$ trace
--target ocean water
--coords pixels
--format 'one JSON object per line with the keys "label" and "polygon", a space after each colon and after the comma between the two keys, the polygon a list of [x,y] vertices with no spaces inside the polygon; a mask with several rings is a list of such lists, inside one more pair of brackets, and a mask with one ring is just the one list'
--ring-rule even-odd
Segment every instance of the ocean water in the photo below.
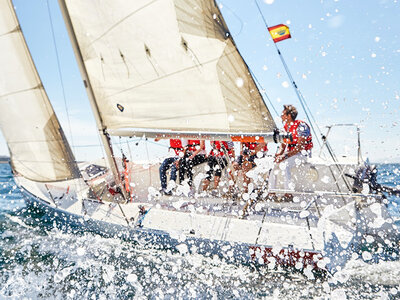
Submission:
{"label": "ocean water", "polygon": [[[0,163],[0,299],[173,299],[345,299],[400,299],[400,263],[397,248],[388,253],[386,258],[374,264],[358,259],[349,262],[344,269],[332,276],[316,276],[279,269],[255,268],[250,265],[237,265],[228,263],[216,257],[207,257],[189,254],[185,255],[168,251],[142,248],[140,245],[114,238],[107,238],[88,232],[71,232],[59,229],[41,213],[28,211],[19,191],[15,185],[8,165]],[[379,165],[379,182],[386,185],[400,188],[400,164]],[[400,220],[400,198],[391,197],[389,207],[395,219]]]}

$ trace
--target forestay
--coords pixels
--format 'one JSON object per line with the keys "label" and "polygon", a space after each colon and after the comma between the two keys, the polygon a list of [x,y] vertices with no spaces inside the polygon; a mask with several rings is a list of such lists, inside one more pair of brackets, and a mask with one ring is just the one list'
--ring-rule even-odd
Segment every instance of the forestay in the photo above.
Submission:
{"label": "forestay", "polygon": [[207,133],[261,133],[272,132],[276,126],[244,61],[237,49],[218,8],[213,0],[141,0],[129,1],[121,0],[103,1],[97,0],[87,1],[65,0],[68,11],[100,113],[103,124],[110,131],[122,128],[143,128],[152,131],[159,129],[175,131]]}
{"label": "forestay", "polygon": [[11,2],[7,0],[0,0],[0,47],[1,51],[0,60],[0,126],[9,148],[13,170],[19,174],[29,179],[42,182],[59,181],[78,177],[79,173],[75,161],[59,123],[40,80],[26,44]]}

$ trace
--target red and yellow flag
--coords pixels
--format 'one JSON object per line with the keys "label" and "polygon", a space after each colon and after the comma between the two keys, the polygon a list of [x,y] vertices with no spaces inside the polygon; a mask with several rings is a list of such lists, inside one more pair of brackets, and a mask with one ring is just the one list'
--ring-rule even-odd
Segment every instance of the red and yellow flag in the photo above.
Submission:
{"label": "red and yellow flag", "polygon": [[274,42],[276,43],[283,40],[290,38],[291,38],[290,32],[289,31],[289,27],[283,24],[281,24],[271,27],[268,28],[268,29]]}

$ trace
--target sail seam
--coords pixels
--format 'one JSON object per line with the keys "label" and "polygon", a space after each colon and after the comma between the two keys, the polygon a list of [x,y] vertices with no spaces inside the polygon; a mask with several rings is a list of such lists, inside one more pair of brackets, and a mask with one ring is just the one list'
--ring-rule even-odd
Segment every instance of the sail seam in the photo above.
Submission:
{"label": "sail seam", "polygon": [[9,96],[14,95],[21,93],[27,92],[32,90],[41,89],[44,87],[40,84],[36,86],[31,88],[20,90],[13,92],[1,95],[0,94],[0,98],[4,98]]}
{"label": "sail seam", "polygon": [[102,38],[111,31],[133,15],[151,5],[155,2],[159,1],[157,0],[155,0],[139,8],[126,16],[117,22],[97,38],[90,42],[89,45],[91,45]]}
{"label": "sail seam", "polygon": [[46,140],[32,140],[16,141],[8,141],[8,144],[12,144],[27,143],[33,142],[38,143],[56,142],[60,142],[64,141],[61,139],[48,139]]}
{"label": "sail seam", "polygon": [[13,33],[20,32],[21,32],[21,28],[18,24],[14,29],[8,32],[1,34],[0,37],[2,37]]}
{"label": "sail seam", "polygon": [[[111,94],[103,98],[104,99],[110,98],[115,96],[121,94],[139,87],[147,85],[162,79],[181,73],[190,70],[198,68],[198,65],[194,65],[189,67],[178,70],[176,72],[170,73],[160,77],[154,79],[125,89],[113,94]],[[226,54],[226,55],[217,57],[207,61],[206,61],[201,64],[206,65],[212,63],[219,60],[222,57],[223,57],[227,56],[233,53],[234,51],[231,52]]]}

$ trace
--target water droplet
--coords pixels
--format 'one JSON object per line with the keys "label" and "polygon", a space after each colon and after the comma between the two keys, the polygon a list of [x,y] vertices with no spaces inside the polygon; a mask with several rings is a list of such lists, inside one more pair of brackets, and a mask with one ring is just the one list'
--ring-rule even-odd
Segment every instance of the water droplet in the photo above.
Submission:
{"label": "water droplet", "polygon": [[236,79],[236,84],[240,89],[242,87],[244,83],[243,79],[239,77],[239,78]]}

